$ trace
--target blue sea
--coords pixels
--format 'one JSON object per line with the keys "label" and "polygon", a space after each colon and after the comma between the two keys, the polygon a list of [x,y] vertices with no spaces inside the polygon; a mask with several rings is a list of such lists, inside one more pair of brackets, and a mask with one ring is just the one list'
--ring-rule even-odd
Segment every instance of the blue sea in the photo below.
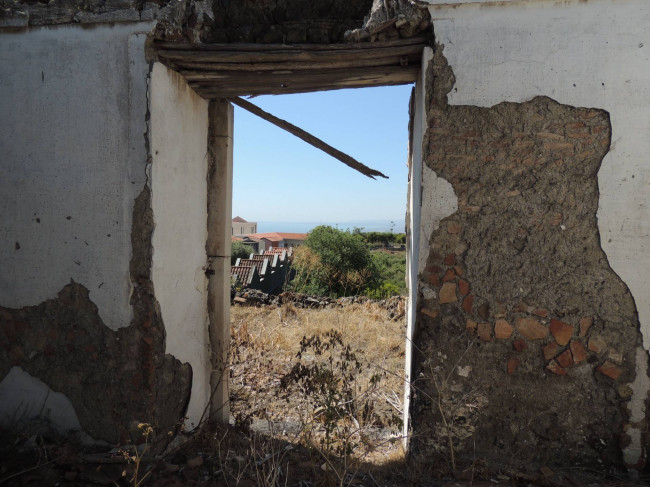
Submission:
{"label": "blue sea", "polygon": [[316,226],[323,225],[328,225],[343,230],[352,230],[355,228],[361,228],[363,232],[388,232],[392,230],[395,233],[403,233],[405,228],[405,221],[402,219],[394,220],[368,220],[346,221],[291,222],[283,221],[258,221],[257,233],[276,232],[299,233],[307,233]]}

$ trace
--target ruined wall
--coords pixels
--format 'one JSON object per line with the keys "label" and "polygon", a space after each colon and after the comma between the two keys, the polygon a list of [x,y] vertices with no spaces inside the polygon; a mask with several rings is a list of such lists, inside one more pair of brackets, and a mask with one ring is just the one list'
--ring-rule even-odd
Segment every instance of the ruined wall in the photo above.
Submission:
{"label": "ruined wall", "polygon": [[147,179],[147,82],[149,67],[144,55],[146,34],[153,24],[135,24],[81,28],[72,26],[0,32],[0,82],[4,90],[0,102],[0,143],[4,149],[0,165],[0,220],[3,226],[0,235],[0,372],[0,404],[7,405],[6,397],[20,397],[19,410],[2,409],[1,422],[14,424],[26,409],[42,411],[43,389],[61,393],[71,402],[66,417],[77,417],[81,426],[94,440],[128,441],[131,421],[147,421],[164,430],[174,427],[186,410],[192,373],[191,368],[165,353],[165,331],[151,283],[152,237],[151,194]]}
{"label": "ruined wall", "polygon": [[65,0],[57,0],[47,3],[13,0],[0,0],[0,27],[22,27],[76,23],[89,24],[116,22],[158,21],[154,37],[164,40],[180,40],[196,42],[224,43],[231,42],[282,43],[335,43],[343,40],[345,31],[359,27],[370,10],[373,0],[323,0],[306,2],[295,0],[253,0],[233,2],[220,0],[214,2],[207,0],[158,0],[154,1],[124,0],[117,2]]}
{"label": "ruined wall", "polygon": [[187,426],[198,425],[206,409],[210,397],[209,374],[211,367],[208,351],[206,254],[207,228],[207,186],[208,102],[198,96],[181,76],[159,63],[153,63],[150,86],[150,128],[152,161],[151,172],[152,206],[154,221],[152,279],[166,329],[166,352],[192,366],[192,392],[187,413],[189,421]]}
{"label": "ruined wall", "polygon": [[[438,47],[431,69],[425,154],[422,220],[431,219],[430,234],[422,236],[420,287],[420,308],[417,326],[411,448],[417,459],[438,459],[438,466],[449,467],[452,449],[460,469],[484,457],[494,466],[570,468],[580,466],[601,471],[644,467],[646,438],[647,352],[643,350],[638,311],[648,306],[646,276],[640,276],[646,265],[648,184],[635,182],[633,175],[647,182],[647,168],[642,163],[649,138],[637,126],[647,127],[647,98],[643,101],[642,72],[648,72],[647,57],[638,51],[644,47],[649,10],[639,2],[549,2],[539,1],[430,7]],[[427,193],[444,198],[447,206],[427,204]],[[628,261],[642,270],[629,274]],[[613,41],[625,31],[626,42]]]}

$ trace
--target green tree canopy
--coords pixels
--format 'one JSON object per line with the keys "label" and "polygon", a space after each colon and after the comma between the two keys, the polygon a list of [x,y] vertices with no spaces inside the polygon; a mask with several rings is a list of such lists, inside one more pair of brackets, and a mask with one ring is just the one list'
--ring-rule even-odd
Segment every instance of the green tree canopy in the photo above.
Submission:
{"label": "green tree canopy", "polygon": [[231,265],[235,265],[237,258],[248,259],[253,252],[254,254],[254,249],[250,246],[244,244],[240,242],[232,242],[231,259]]}
{"label": "green tree canopy", "polygon": [[333,296],[340,296],[358,294],[375,280],[376,274],[372,258],[361,234],[348,231],[342,231],[329,226],[318,226],[310,232],[305,242],[304,248],[299,249],[294,258],[294,267],[297,273],[294,285],[295,290],[310,292],[320,291]]}

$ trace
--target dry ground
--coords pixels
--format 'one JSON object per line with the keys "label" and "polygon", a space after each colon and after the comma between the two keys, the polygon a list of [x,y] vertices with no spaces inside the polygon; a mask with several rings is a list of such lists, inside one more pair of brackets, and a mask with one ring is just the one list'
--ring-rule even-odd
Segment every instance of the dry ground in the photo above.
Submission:
{"label": "dry ground", "polygon": [[[369,302],[341,307],[318,309],[299,309],[290,304],[258,308],[234,306],[231,311],[232,324],[231,361],[231,411],[238,423],[252,424],[255,429],[269,430],[286,440],[319,445],[328,428],[349,435],[352,456],[360,460],[376,463],[395,460],[402,452],[400,439],[403,391],[405,320],[398,312],[398,319],[391,319],[389,312],[378,304]],[[330,371],[337,376],[327,383],[327,392],[313,390],[315,369],[320,373]],[[301,354],[301,341],[315,337],[321,340],[321,345],[305,346]],[[352,404],[339,411],[328,402],[333,397],[340,403],[348,401]],[[296,364],[301,366],[302,379],[297,373]]]}
{"label": "dry ground", "polygon": [[424,464],[406,460],[401,447],[400,428],[394,419],[401,418],[405,325],[403,316],[376,303],[365,303],[322,309],[299,309],[290,304],[278,306],[232,308],[231,404],[236,426],[207,425],[199,431],[179,435],[170,443],[164,432],[152,434],[145,446],[124,445],[108,451],[92,452],[81,446],[72,438],[59,438],[28,431],[0,430],[0,486],[92,486],[96,485],[173,487],[190,486],[220,487],[291,486],[301,487],[366,486],[382,487],[431,486],[441,487],[530,486],[559,487],[626,486],[649,485],[639,481],[583,482],[543,473],[533,475],[514,472],[493,472],[478,458],[471,471],[456,472],[432,459]]}

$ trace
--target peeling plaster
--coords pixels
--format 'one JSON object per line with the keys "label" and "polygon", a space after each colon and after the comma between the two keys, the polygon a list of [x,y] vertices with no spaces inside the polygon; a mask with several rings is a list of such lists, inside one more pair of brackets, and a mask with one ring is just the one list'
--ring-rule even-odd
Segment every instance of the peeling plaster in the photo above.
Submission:
{"label": "peeling plaster", "polygon": [[427,190],[422,192],[422,213],[428,216],[422,220],[420,228],[420,256],[418,268],[418,273],[421,273],[425,268],[429,253],[429,248],[430,238],[434,230],[438,229],[440,221],[458,211],[458,199],[451,184],[443,178],[437,176],[434,170],[423,164],[423,169],[422,186]]}
{"label": "peeling plaster", "polygon": [[650,151],[650,120],[648,74],[650,70],[650,30],[650,3],[643,0],[630,0],[623,2],[610,1],[586,2],[527,2],[525,8],[496,7],[479,11],[480,5],[467,5],[460,9],[430,8],[437,41],[445,45],[445,54],[458,79],[449,97],[450,104],[488,107],[504,101],[523,102],[539,95],[545,95],[567,105],[602,108],[609,112],[612,125],[612,146],[599,171],[600,196],[598,222],[602,244],[612,267],[628,286],[636,300],[646,349],[650,349],[650,302],[647,291],[650,287],[650,169],[646,158]]}

